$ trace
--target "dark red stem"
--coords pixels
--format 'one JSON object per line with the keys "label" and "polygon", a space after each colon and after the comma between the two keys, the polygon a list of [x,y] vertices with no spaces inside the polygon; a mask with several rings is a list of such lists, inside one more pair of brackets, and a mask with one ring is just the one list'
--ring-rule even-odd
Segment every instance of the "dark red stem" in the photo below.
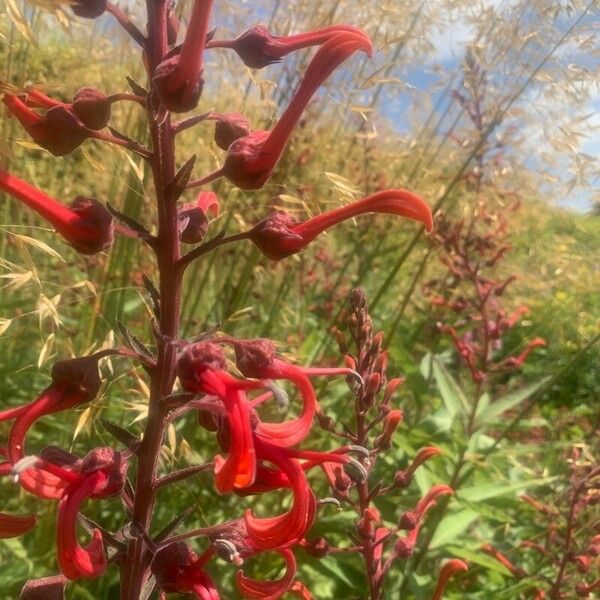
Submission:
{"label": "dark red stem", "polygon": [[[148,103],[148,118],[153,147],[151,162],[158,210],[158,235],[154,246],[159,274],[159,288],[161,305],[156,365],[151,374],[149,409],[142,443],[138,454],[139,458],[132,517],[141,533],[129,542],[126,556],[121,575],[121,600],[138,600],[147,575],[149,552],[145,539],[149,538],[156,493],[156,468],[163,440],[167,410],[161,400],[171,393],[175,379],[176,347],[168,340],[177,339],[179,334],[182,277],[176,199],[168,197],[165,190],[175,174],[174,135],[169,114],[159,108],[159,103],[151,97]],[[167,38],[167,0],[147,0],[148,24],[147,54],[149,79],[168,51]]]}

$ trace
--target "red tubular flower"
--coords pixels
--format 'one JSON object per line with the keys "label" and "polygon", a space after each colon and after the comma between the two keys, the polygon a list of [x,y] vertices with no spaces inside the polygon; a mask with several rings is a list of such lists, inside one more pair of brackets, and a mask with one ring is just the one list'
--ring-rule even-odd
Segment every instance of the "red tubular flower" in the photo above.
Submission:
{"label": "red tubular flower", "polygon": [[302,49],[322,44],[335,35],[346,32],[352,32],[364,35],[361,30],[351,26],[335,25],[305,33],[288,36],[275,36],[270,33],[265,26],[259,25],[251,28],[232,40],[213,40],[207,44],[207,48],[229,48],[234,50],[247,67],[260,69],[280,61],[283,57],[292,52]]}
{"label": "red tubular flower", "polygon": [[439,484],[432,487],[423,498],[419,501],[415,510],[415,514],[420,522],[428,511],[435,506],[438,498],[443,495],[451,495],[455,492],[448,486],[443,484]]}
{"label": "red tubular flower", "polygon": [[450,578],[456,573],[460,571],[467,571],[468,569],[467,565],[462,561],[458,559],[452,559],[443,566],[439,575],[437,586],[430,600],[441,600],[443,593]]}
{"label": "red tubular flower", "polygon": [[16,537],[23,535],[33,529],[37,522],[35,515],[28,515],[22,516],[12,515],[0,512],[0,539],[4,539]]}
{"label": "red tubular flower", "polygon": [[[79,545],[76,532],[77,514],[82,503],[88,498],[110,498],[120,494],[125,482],[127,463],[121,454],[110,448],[104,447],[93,450],[82,461],[79,473],[64,471],[64,475],[68,482],[59,504],[57,522],[57,558],[61,572],[69,579],[74,580],[81,578],[94,578],[99,576],[106,570],[106,563],[101,532],[96,528],[92,534],[92,541],[84,547]],[[51,468],[55,474],[60,473],[60,469],[53,468],[49,465],[43,465],[42,469]]]}
{"label": "red tubular flower", "polygon": [[514,357],[509,357],[503,361],[502,366],[510,368],[518,368],[522,367],[530,353],[532,352],[534,348],[546,346],[546,341],[541,338],[535,338],[529,342],[526,347],[518,356]]}
{"label": "red tubular flower", "polygon": [[443,453],[437,447],[425,447],[420,449],[410,465],[407,469],[396,472],[394,480],[394,485],[398,487],[405,487],[409,485],[416,470],[432,457]]}
{"label": "red tubular flower", "polygon": [[259,190],[271,176],[293,130],[314,93],[336,68],[345,60],[360,49],[370,56],[372,52],[372,45],[367,35],[363,31],[351,29],[335,34],[326,41],[318,51],[309,65],[302,81],[288,107],[272,131],[257,131],[235,141],[229,148],[223,166],[213,173],[191,184],[201,185],[223,175],[239,188],[245,190]]}
{"label": "red tubular flower", "polygon": [[176,112],[186,112],[194,109],[198,102],[203,86],[202,74],[203,62],[203,53],[206,43],[207,32],[212,6],[212,0],[195,0],[190,21],[182,47],[180,52],[166,59],[158,65],[154,73],[153,82],[163,104],[168,110]]}
{"label": "red tubular flower", "polygon": [[91,198],[77,197],[70,206],[65,206],[59,201],[47,195],[36,188],[5,171],[0,170],[0,188],[32,209],[53,226],[61,236],[79,252],[83,254],[95,254],[105,249],[111,245],[114,237],[114,227],[112,215],[100,202]]}
{"label": "red tubular flower", "polygon": [[221,399],[225,407],[230,431],[230,445],[226,460],[219,456],[215,458],[216,487],[222,494],[236,488],[245,488],[253,483],[256,471],[256,459],[251,429],[249,408],[244,389],[259,387],[260,382],[247,382],[236,379],[225,371],[226,362],[221,348],[213,343],[202,342],[188,346],[178,360],[178,375],[183,387],[188,391],[200,392],[216,396]]}
{"label": "red tubular flower", "polygon": [[287,548],[279,551],[286,563],[286,571],[283,577],[275,581],[260,581],[246,577],[241,570],[237,572],[236,580],[237,586],[242,595],[249,600],[278,600],[288,591],[292,584],[297,568],[295,558],[293,552]]}
{"label": "red tubular flower", "polygon": [[293,446],[305,439],[309,434],[318,405],[313,387],[307,376],[350,374],[355,373],[349,368],[303,368],[292,365],[276,357],[274,344],[267,339],[239,340],[228,338],[224,338],[219,341],[230,343],[234,346],[237,366],[244,376],[262,379],[284,379],[293,382],[301,393],[303,400],[303,408],[299,417],[283,423],[269,423],[259,422],[256,431],[275,445],[284,446]]}
{"label": "red tubular flower", "polygon": [[289,593],[293,594],[297,596],[302,600],[314,600],[313,596],[308,589],[303,583],[299,581],[295,581],[289,589]]}
{"label": "red tubular flower", "polygon": [[152,561],[150,568],[156,579],[157,583],[164,592],[190,593],[200,600],[219,600],[220,597],[210,576],[204,569],[206,564],[214,554],[214,547],[210,548],[199,557],[185,542],[177,542],[164,547],[157,551]]}
{"label": "red tubular flower", "polygon": [[514,565],[507,556],[495,548],[490,544],[483,544],[480,549],[485,553],[493,557],[507,569],[513,576],[521,578],[526,576],[527,574],[522,568]]}
{"label": "red tubular flower", "polygon": [[384,418],[382,433],[375,439],[375,445],[382,449],[389,449],[393,435],[403,419],[404,414],[402,410],[391,410]]}
{"label": "red tubular flower", "polygon": [[11,112],[18,120],[36,143],[56,156],[63,156],[72,152],[84,142],[89,136],[89,132],[66,105],[60,104],[50,108],[43,117],[32,111],[17,95],[5,94],[2,100]]}
{"label": "red tubular flower", "polygon": [[[99,354],[70,360],[59,361],[52,366],[52,385],[45,389],[37,399],[26,405],[0,412],[0,422],[15,419],[9,434],[7,454],[11,466],[24,458],[25,438],[30,428],[38,419],[46,415],[69,409],[89,401],[95,397],[101,385],[98,369]],[[19,475],[20,484],[28,491],[43,498],[60,498],[66,484],[61,479],[35,469],[27,469]]]}
{"label": "red tubular flower", "polygon": [[312,491],[309,486],[302,468],[298,462],[290,457],[288,450],[270,444],[255,435],[255,446],[258,458],[271,463],[281,470],[287,477],[293,494],[293,504],[291,509],[284,514],[268,518],[258,518],[252,515],[249,509],[245,514],[245,520],[249,538],[254,546],[262,550],[275,549],[289,547],[299,542],[306,534],[314,522],[316,511],[316,500]]}
{"label": "red tubular flower", "polygon": [[318,215],[304,222],[295,222],[291,215],[283,211],[278,211],[270,215],[250,230],[246,236],[257,246],[264,255],[273,260],[280,260],[301,251],[321,233],[345,220],[365,213],[376,212],[396,215],[412,219],[423,223],[428,232],[434,227],[430,207],[418,196],[403,189],[393,189],[377,193],[339,208]]}

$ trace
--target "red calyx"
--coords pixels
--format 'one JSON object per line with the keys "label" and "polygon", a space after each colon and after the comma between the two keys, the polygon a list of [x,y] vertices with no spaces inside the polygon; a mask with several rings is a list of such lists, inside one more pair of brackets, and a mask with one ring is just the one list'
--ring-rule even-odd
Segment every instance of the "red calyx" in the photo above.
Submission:
{"label": "red calyx", "polygon": [[201,391],[201,384],[200,377],[205,370],[221,371],[226,370],[226,360],[222,349],[219,345],[209,342],[200,342],[190,345],[183,351],[179,358],[177,370],[178,376],[184,389],[191,391]]}
{"label": "red calyx", "polygon": [[215,129],[214,138],[218,147],[224,150],[228,150],[232,143],[241,138],[250,134],[250,126],[249,122],[244,116],[239,113],[231,113],[223,115],[211,115],[210,119],[215,121]]}
{"label": "red calyx", "polygon": [[75,0],[75,3],[71,5],[71,8],[76,15],[83,18],[87,18],[91,19],[96,18],[103,14],[106,10],[107,0]]}
{"label": "red calyx", "polygon": [[89,87],[83,87],[77,91],[74,97],[72,105],[72,109],[74,113],[85,126],[93,130],[99,130],[105,127],[109,123],[111,112],[111,103],[107,96],[95,88]]}

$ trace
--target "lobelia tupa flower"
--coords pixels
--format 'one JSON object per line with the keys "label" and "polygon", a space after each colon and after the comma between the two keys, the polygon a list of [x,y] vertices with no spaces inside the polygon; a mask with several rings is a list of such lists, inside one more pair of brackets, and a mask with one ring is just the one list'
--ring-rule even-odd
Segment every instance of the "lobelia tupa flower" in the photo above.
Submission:
{"label": "lobelia tupa flower", "polygon": [[[210,29],[214,0],[194,0],[182,44],[176,42],[185,21],[167,0],[147,2],[147,27],[144,34],[129,16],[108,0],[75,0],[70,7],[82,19],[111,14],[139,48],[146,82],[127,79],[132,92],[110,94],[87,85],[76,90],[70,103],[59,101],[32,86],[22,92],[4,86],[3,103],[36,143],[57,157],[72,153],[87,139],[118,145],[145,161],[156,198],[157,223],[148,229],[129,216],[89,198],[77,198],[69,207],[7,172],[0,170],[0,188],[40,215],[78,252],[91,255],[110,248],[116,230],[148,245],[155,261],[158,286],[147,273],[142,276],[152,314],[153,342],[139,339],[123,325],[118,326],[130,349],[109,350],[53,364],[51,384],[33,401],[0,411],[0,421],[10,425],[1,453],[0,475],[15,477],[21,488],[40,499],[57,501],[56,556],[58,574],[27,582],[21,591],[23,600],[63,599],[68,582],[102,577],[110,567],[120,569],[119,599],[165,598],[172,593],[191,594],[201,600],[215,600],[231,594],[226,581],[216,577],[217,558],[237,567],[235,586],[245,599],[277,600],[288,593],[310,600],[309,586],[297,580],[299,547],[317,559],[345,551],[359,553],[365,560],[365,578],[370,600],[381,600],[385,578],[395,562],[412,550],[427,513],[439,497],[453,493],[447,485],[435,484],[413,510],[398,513],[396,525],[377,506],[380,496],[407,488],[417,468],[440,452],[431,445],[421,450],[387,487],[381,480],[372,488],[374,468],[381,454],[390,449],[403,422],[403,411],[391,404],[402,378],[386,380],[387,357],[380,334],[373,335],[361,294],[354,296],[356,357],[345,351],[345,367],[302,367],[285,358],[269,338],[242,339],[212,330],[191,341],[180,339],[183,274],[195,260],[226,243],[248,239],[267,257],[278,262],[305,249],[318,235],[346,219],[371,212],[407,217],[432,231],[432,212],[421,198],[403,189],[384,190],[298,223],[284,211],[272,213],[248,231],[228,236],[224,230],[202,244],[218,216],[228,189],[201,192],[193,202],[183,198],[187,191],[223,176],[242,190],[258,190],[268,181],[312,96],[343,62],[359,51],[371,56],[374,50],[368,35],[357,27],[338,25],[288,36],[275,36],[259,25],[230,40],[213,40]],[[111,353],[132,359],[131,372],[148,374],[149,400],[142,431],[104,421],[104,427],[124,449],[99,446],[81,458],[51,444],[31,456],[29,433],[39,420],[85,405],[96,397],[102,385],[97,361]],[[249,68],[261,68],[283,59],[287,54],[314,46],[318,47],[290,101],[272,130],[252,131],[248,119],[232,107],[172,121],[172,113],[190,111],[199,104],[209,72],[204,62],[205,49],[232,49]],[[221,503],[218,523],[177,533],[190,511],[159,527],[155,508],[170,485],[184,481],[199,505],[214,486],[219,495],[235,495],[239,501]],[[193,180],[194,156],[176,166],[178,132],[206,122],[214,123],[214,143],[226,153],[222,168]],[[204,428],[217,439],[207,462],[176,469],[161,458],[166,435],[180,435],[180,421],[191,414],[190,428]],[[319,402],[313,378],[345,376],[355,402],[354,423],[340,431]],[[337,547],[323,537],[309,538],[320,506],[345,502],[356,515],[352,548]],[[112,106],[118,101],[133,101],[147,112],[149,148],[114,130]],[[81,514],[99,500],[118,499],[124,508],[123,527],[113,532]],[[36,525],[37,516],[0,513],[0,537],[24,535]],[[282,564],[281,574],[265,581],[254,578],[246,564],[266,555]],[[246,498],[267,493],[287,500],[251,508]],[[434,597],[439,597],[452,569],[443,567]],[[269,404],[290,408],[292,416],[276,419]],[[317,423],[325,432],[316,449],[310,437]],[[215,485],[193,485],[191,477],[203,473]],[[86,525],[91,537],[85,543],[78,532],[78,521]],[[330,490],[312,485],[318,474]],[[185,255],[182,244],[200,244]],[[264,507],[282,506],[267,513]],[[212,516],[202,505],[203,516]]]}
{"label": "lobelia tupa flower", "polygon": [[342,62],[359,50],[371,56],[373,49],[370,39],[363,31],[353,28],[343,29],[328,37],[312,59],[302,80],[289,105],[275,126],[271,131],[259,130],[237,139],[229,146],[225,160],[221,168],[201,179],[195,181],[190,185],[201,185],[224,175],[236,186],[244,190],[256,190],[261,188],[272,175],[293,130],[314,93]]}
{"label": "lobelia tupa flower", "polygon": [[245,234],[238,234],[239,238],[245,237],[251,240],[265,256],[273,260],[280,260],[301,251],[321,233],[345,220],[370,212],[385,213],[405,217],[423,223],[427,231],[432,231],[433,221],[430,208],[419,196],[401,189],[383,191],[353,202],[347,205],[318,215],[304,222],[297,222],[286,212],[278,211],[265,218]]}
{"label": "lobelia tupa flower", "polygon": [[68,207],[22,180],[0,169],[0,188],[32,209],[52,225],[61,236],[78,251],[83,254],[93,254],[103,251],[112,244],[114,236],[114,229],[113,218],[109,211],[99,202],[93,198],[77,197]]}

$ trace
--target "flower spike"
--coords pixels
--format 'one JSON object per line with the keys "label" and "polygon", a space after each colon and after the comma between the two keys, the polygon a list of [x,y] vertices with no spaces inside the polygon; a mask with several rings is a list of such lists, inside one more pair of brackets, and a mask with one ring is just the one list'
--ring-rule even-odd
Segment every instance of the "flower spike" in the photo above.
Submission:
{"label": "flower spike", "polygon": [[239,188],[245,190],[259,190],[271,176],[293,130],[314,93],[342,62],[359,50],[371,55],[373,49],[368,36],[359,30],[352,30],[338,33],[327,40],[313,58],[307,69],[306,73],[291,102],[272,131],[257,131],[239,139],[232,143],[221,169],[197,182],[192,182],[198,185],[223,175]]}
{"label": "flower spike", "polygon": [[343,221],[362,214],[373,212],[397,215],[421,222],[429,232],[433,229],[432,213],[425,201],[413,193],[400,189],[393,189],[380,192],[356,201],[344,206],[318,215],[304,222],[295,222],[289,214],[283,211],[274,212],[255,226],[246,235],[260,250],[264,255],[273,260],[280,260],[301,251],[322,232]]}
{"label": "flower spike", "polygon": [[292,52],[313,46],[321,45],[336,34],[347,32],[353,32],[363,35],[367,35],[359,29],[351,26],[335,25],[305,33],[288,36],[273,36],[264,25],[257,25],[244,32],[233,40],[213,40],[207,44],[207,48],[228,48],[233,49],[248,68],[260,69],[281,61],[283,57]]}
{"label": "flower spike", "polygon": [[169,110],[175,112],[187,112],[195,108],[201,95],[203,84],[202,76],[203,60],[203,51],[206,44],[207,32],[212,6],[212,0],[195,0],[186,35],[180,52],[166,59],[157,66],[153,80],[154,85],[165,107]]}
{"label": "flower spike", "polygon": [[112,244],[114,236],[114,229],[113,218],[109,211],[98,201],[91,198],[77,197],[69,207],[65,205],[22,180],[5,171],[0,170],[0,188],[32,209],[52,225],[61,236],[79,252],[83,254],[94,254],[103,251]]}

